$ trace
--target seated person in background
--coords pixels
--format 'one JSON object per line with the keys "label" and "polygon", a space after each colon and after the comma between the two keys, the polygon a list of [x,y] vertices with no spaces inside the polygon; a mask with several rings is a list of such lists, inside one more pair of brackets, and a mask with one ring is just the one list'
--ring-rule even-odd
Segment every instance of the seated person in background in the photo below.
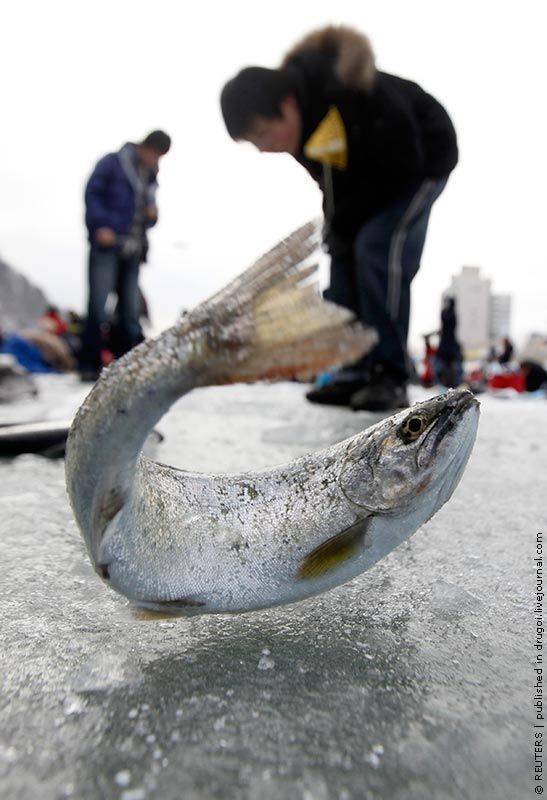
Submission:
{"label": "seated person in background", "polygon": [[537,391],[540,389],[547,389],[547,372],[541,365],[533,361],[527,360],[520,363],[521,369],[524,375],[526,391],[531,392]]}
{"label": "seated person in background", "polygon": [[66,333],[68,329],[68,324],[62,317],[59,310],[56,306],[51,305],[47,307],[46,311],[39,321],[39,327],[46,331],[58,336],[60,336]]}
{"label": "seated person in background", "polygon": [[75,368],[76,363],[68,346],[61,337],[38,328],[32,328],[4,335],[0,344],[0,352],[10,354],[29,372],[44,373],[56,371],[70,371]]}

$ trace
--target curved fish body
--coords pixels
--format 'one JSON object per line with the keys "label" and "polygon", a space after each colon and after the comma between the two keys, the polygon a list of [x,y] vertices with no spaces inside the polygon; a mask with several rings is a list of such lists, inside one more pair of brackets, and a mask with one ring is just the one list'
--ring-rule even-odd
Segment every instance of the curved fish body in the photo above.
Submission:
{"label": "curved fish body", "polygon": [[154,341],[142,344],[110,368],[90,393],[74,421],[67,445],[67,485],[72,505],[95,568],[104,580],[139,606],[172,614],[235,613],[299,600],[338,585],[366,570],[420,527],[450,497],[460,478],[475,441],[479,406],[469,391],[454,391],[406,410],[339,444],[286,465],[259,472],[232,476],[193,474],[150,461],[140,453],[148,431],[179,396],[196,387],[233,381],[301,375],[331,361],[348,361],[372,345],[371,333],[350,324],[347,312],[312,299],[306,289],[295,288],[294,261],[299,261],[311,238],[309,230],[297,248],[298,258],[285,254],[283,269],[273,268],[274,279],[261,261],[231,286]]}
{"label": "curved fish body", "polygon": [[[478,419],[477,402],[466,390],[439,397],[403,412],[346,441],[280,468],[234,476],[197,475],[181,471],[140,459],[133,496],[107,530],[100,549],[100,562],[106,566],[111,584],[141,606],[175,612],[238,612],[299,600],[356,577],[410,536],[448,500],[459,480],[473,446]],[[418,441],[404,443],[399,432],[410,420],[419,419],[428,414],[433,419]]]}

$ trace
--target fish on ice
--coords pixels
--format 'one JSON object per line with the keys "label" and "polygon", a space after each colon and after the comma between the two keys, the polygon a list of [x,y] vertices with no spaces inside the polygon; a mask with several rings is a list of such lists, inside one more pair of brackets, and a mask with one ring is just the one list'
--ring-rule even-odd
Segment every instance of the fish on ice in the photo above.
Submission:
{"label": "fish on ice", "polygon": [[75,417],[67,441],[66,474],[69,498],[95,570],[108,584],[139,607],[169,614],[236,613],[292,602],[323,592],[362,573],[415,532],[450,498],[460,479],[474,445],[478,421],[478,404],[469,390],[455,390],[399,412],[345,441],[282,466],[236,475],[196,474],[154,462],[141,453],[147,435],[172,404],[184,394],[198,387],[313,375],[330,365],[351,362],[375,345],[376,333],[357,324],[349,311],[322,300],[310,277],[315,269],[307,264],[318,242],[318,225],[309,222],[274,248],[229,285],[154,340],[144,342],[104,371]]}

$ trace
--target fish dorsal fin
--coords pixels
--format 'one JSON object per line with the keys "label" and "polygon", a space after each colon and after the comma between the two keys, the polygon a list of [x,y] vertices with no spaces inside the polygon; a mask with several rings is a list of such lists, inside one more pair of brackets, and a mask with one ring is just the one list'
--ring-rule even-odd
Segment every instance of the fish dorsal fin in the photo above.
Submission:
{"label": "fish dorsal fin", "polygon": [[298,570],[297,579],[312,579],[323,575],[335,569],[357,553],[363,542],[372,519],[371,514],[325,541],[304,558]]}

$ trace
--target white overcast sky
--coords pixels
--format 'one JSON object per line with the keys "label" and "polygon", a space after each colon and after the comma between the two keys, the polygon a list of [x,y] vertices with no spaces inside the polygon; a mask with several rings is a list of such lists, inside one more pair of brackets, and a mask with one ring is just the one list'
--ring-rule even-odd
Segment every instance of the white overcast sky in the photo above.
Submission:
{"label": "white overcast sky", "polygon": [[320,193],[305,171],[286,155],[260,155],[249,146],[235,145],[225,133],[218,105],[219,89],[240,67],[252,64],[275,66],[291,43],[306,31],[330,22],[351,24],[370,34],[381,69],[415,80],[447,106],[458,132],[461,161],[433,212],[422,267],[413,285],[412,339],[437,325],[440,294],[463,264],[479,265],[496,290],[513,294],[513,333],[520,341],[530,329],[547,331],[547,258],[544,245],[547,135],[545,41],[546,6],[543,1],[465,0],[397,0],[285,2],[186,2],[163,0],[36,2],[21,1],[3,5],[0,62],[2,76],[0,142],[0,255],[43,288],[55,303],[82,309],[86,293],[82,189],[97,157],[160,126],[173,136],[173,148],[161,165],[159,202],[161,219],[152,236],[151,256],[142,279],[157,330],[173,322],[180,308],[190,307],[217,289],[279,238],[320,210]]}

